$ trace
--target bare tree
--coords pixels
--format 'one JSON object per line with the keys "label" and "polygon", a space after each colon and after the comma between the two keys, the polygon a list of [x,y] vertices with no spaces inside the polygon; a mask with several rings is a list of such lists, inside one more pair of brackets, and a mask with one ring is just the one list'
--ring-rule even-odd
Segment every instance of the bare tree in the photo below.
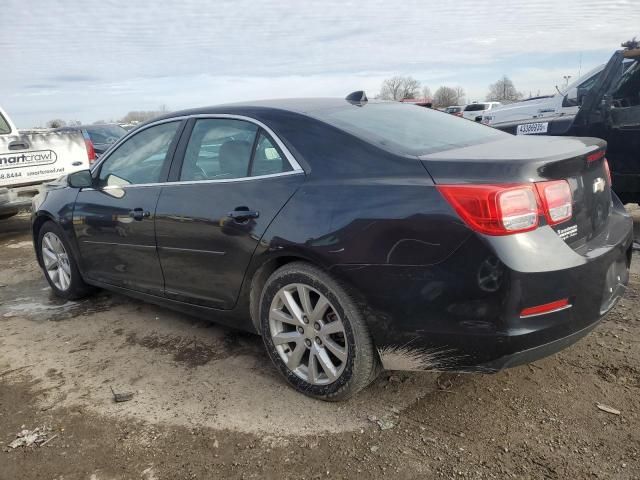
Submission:
{"label": "bare tree", "polygon": [[64,120],[60,119],[54,119],[49,121],[48,121],[46,125],[49,128],[60,128],[66,126],[67,124]]}
{"label": "bare tree", "polygon": [[420,93],[420,82],[409,76],[405,77],[399,76],[394,76],[394,77],[384,80],[381,87],[379,98],[386,100],[391,100],[400,101],[405,99],[414,98]]}
{"label": "bare tree", "polygon": [[461,86],[457,86],[456,88],[455,86],[456,98],[456,105],[461,105],[465,104],[465,101],[466,93],[462,87]]}
{"label": "bare tree", "polygon": [[523,98],[523,94],[521,92],[517,91],[511,79],[505,75],[503,77],[493,84],[489,86],[489,91],[486,97],[486,101],[499,101],[505,103],[515,102]]}
{"label": "bare tree", "polygon": [[168,107],[164,104],[159,106],[159,110],[149,111],[129,111],[126,115],[119,121],[123,123],[138,122],[143,122],[149,120],[165,113],[169,111]]}
{"label": "bare tree", "polygon": [[424,86],[422,89],[422,97],[425,99],[431,99],[432,95],[432,93],[429,87],[428,86]]}
{"label": "bare tree", "polygon": [[433,103],[434,107],[438,108],[442,108],[447,107],[453,105],[457,105],[461,104],[464,99],[465,91],[460,87],[456,87],[454,88],[446,86],[440,86],[435,92],[433,98]]}

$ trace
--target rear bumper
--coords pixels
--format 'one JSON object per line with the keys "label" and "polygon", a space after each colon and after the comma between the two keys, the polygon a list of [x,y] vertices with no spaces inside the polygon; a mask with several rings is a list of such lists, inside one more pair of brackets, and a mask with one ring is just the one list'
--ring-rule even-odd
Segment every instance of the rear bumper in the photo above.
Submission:
{"label": "rear bumper", "polygon": [[497,372],[504,369],[530,363],[537,360],[554,354],[566,348],[575,343],[587,335],[598,326],[602,317],[592,324],[584,328],[562,338],[557,339],[541,345],[507,355],[478,366],[478,370],[486,372]]}
{"label": "rear bumper", "polygon": [[32,186],[13,188],[8,188],[0,187],[0,215],[15,213],[22,210],[31,208],[32,198],[40,192],[42,185],[34,185]]}
{"label": "rear bumper", "polygon": [[[608,229],[578,252],[573,250],[549,227],[520,235],[489,238],[473,235],[448,259],[435,265],[415,266],[384,265],[336,266],[333,271],[357,291],[361,292],[368,326],[384,367],[391,370],[421,370],[425,369],[492,372],[535,360],[565,348],[592,330],[623,294],[628,281],[632,240],[632,221],[618,202],[611,215]],[[523,309],[552,302],[566,298],[572,307],[537,316],[520,317]]]}

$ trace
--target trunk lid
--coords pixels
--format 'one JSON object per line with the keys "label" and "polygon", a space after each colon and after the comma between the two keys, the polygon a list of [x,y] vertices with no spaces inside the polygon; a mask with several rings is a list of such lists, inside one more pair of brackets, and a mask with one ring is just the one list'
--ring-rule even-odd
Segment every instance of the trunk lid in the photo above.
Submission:
{"label": "trunk lid", "polygon": [[[517,137],[513,136],[487,143],[425,155],[420,158],[436,184],[512,184],[538,182],[553,180],[567,180],[571,188],[573,205],[572,217],[567,221],[551,226],[566,243],[577,250],[606,228],[612,202],[612,196],[603,154],[606,148],[606,142],[593,138],[549,137]],[[547,225],[542,214],[540,218],[541,225]]]}

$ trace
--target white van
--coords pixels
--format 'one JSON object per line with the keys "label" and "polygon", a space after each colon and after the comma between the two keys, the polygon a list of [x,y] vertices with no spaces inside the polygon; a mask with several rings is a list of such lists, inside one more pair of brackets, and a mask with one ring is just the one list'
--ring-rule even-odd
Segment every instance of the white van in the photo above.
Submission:
{"label": "white van", "polygon": [[87,169],[95,158],[95,154],[80,132],[18,131],[6,113],[0,107],[0,220],[16,214],[19,210],[30,207],[32,197],[40,191],[43,183],[54,180],[64,175],[78,170]]}
{"label": "white van", "polygon": [[463,118],[474,121],[481,121],[484,114],[489,111],[496,108],[500,107],[502,104],[499,102],[473,102],[473,103],[466,105],[462,113]]}

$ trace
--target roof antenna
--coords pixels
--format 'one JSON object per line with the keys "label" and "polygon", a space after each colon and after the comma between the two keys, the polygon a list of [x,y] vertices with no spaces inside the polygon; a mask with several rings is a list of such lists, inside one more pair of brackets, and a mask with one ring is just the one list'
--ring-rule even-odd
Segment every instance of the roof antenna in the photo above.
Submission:
{"label": "roof antenna", "polygon": [[368,102],[368,99],[365,92],[363,91],[355,91],[346,96],[345,100],[354,105],[361,106],[362,106]]}

